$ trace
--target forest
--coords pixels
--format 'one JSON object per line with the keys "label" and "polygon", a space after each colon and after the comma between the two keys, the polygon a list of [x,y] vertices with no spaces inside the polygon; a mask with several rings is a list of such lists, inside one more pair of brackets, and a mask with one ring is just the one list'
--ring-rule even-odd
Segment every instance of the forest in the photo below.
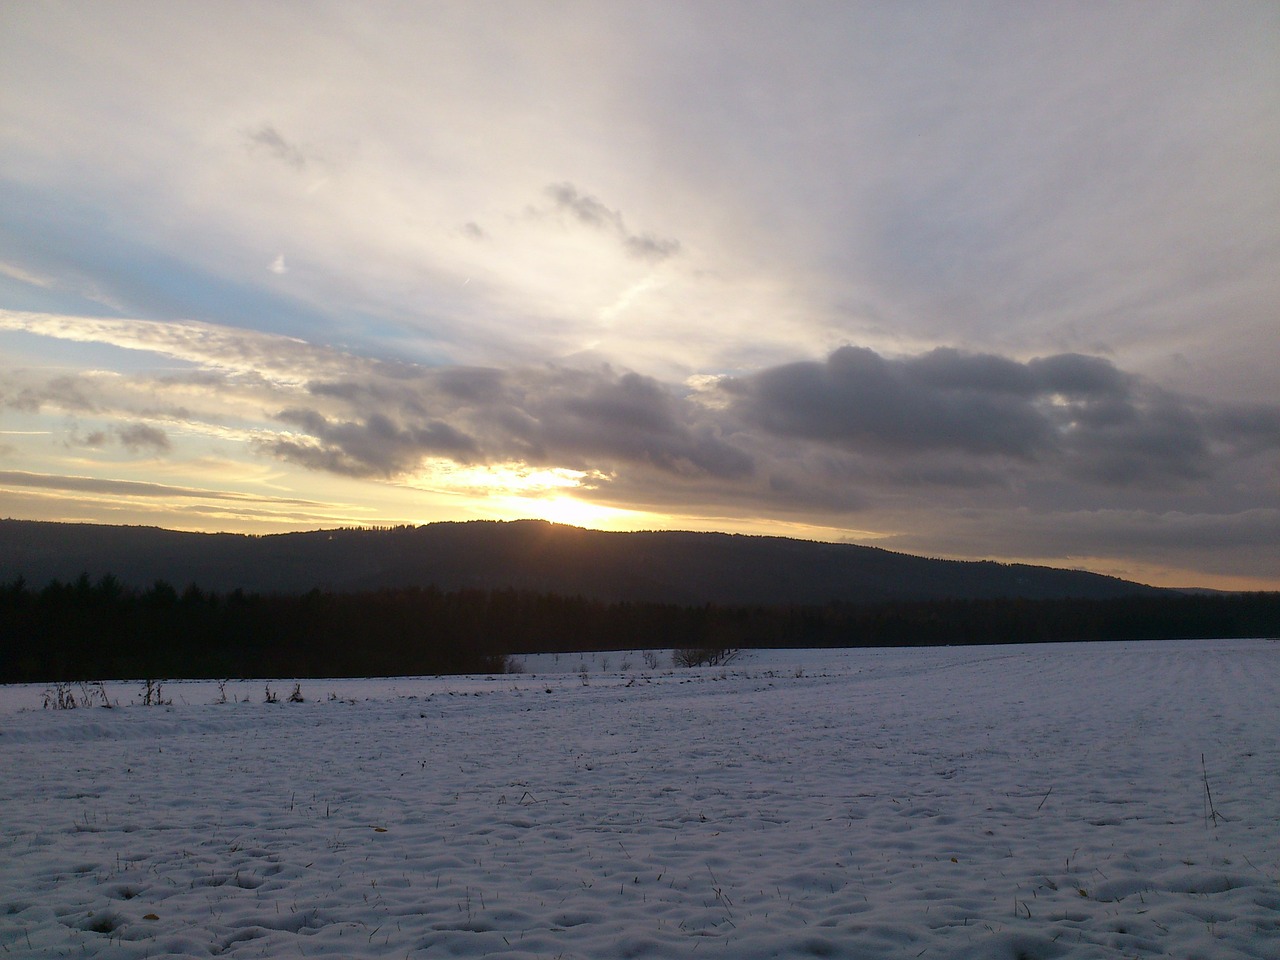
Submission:
{"label": "forest", "polygon": [[180,591],[163,580],[144,590],[128,587],[111,575],[93,581],[88,575],[35,588],[18,579],[0,587],[0,682],[40,682],[132,678],[355,677],[504,672],[513,654],[623,649],[709,649],[948,645],[1146,639],[1266,637],[1280,635],[1280,593],[1142,595],[1103,599],[973,599],[760,606],[696,605],[609,601],[511,589],[443,591],[435,587],[287,594],[206,591],[193,584]]}

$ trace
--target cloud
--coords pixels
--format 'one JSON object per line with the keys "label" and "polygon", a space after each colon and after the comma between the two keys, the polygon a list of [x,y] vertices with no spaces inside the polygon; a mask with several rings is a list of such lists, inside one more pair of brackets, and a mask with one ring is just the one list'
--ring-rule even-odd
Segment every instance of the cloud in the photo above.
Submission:
{"label": "cloud", "polygon": [[86,384],[78,378],[59,376],[35,386],[25,386],[0,396],[6,406],[23,413],[37,413],[47,405],[66,411],[86,413],[93,412],[96,408],[95,402],[86,391]]}
{"label": "cloud", "polygon": [[[309,382],[306,401],[278,411],[275,420],[291,429],[256,440],[262,452],[313,469],[349,476],[409,477],[443,458],[461,465],[521,464],[582,474],[574,496],[603,504],[707,516],[767,515],[838,526],[857,514],[860,525],[895,532],[892,542],[927,554],[992,555],[997,544],[1043,560],[1033,543],[1097,557],[1114,556],[1104,520],[1092,525],[1080,519],[1110,509],[1123,513],[1137,551],[1142,527],[1193,529],[1175,518],[1199,510],[1201,530],[1234,528],[1223,519],[1253,510],[1280,510],[1280,496],[1258,497],[1280,445],[1280,410],[1263,406],[1231,407],[1166,392],[1101,358],[1064,354],[1026,360],[947,349],[891,358],[863,348],[843,348],[820,360],[765,368],[750,375],[684,388],[613,366],[437,367],[362,361],[339,380]],[[1073,537],[1048,535],[1059,514],[1075,516]],[[1176,558],[1173,548],[1150,545],[1151,554]],[[983,517],[989,537],[965,516]]]}
{"label": "cloud", "polygon": [[397,422],[382,412],[368,411],[358,420],[334,421],[313,410],[292,408],[281,411],[275,416],[278,421],[299,427],[310,440],[306,441],[283,439],[264,443],[271,453],[308,467],[354,476],[382,475],[387,477],[412,471],[424,457],[441,455],[463,460],[476,449],[476,444],[470,437],[441,420],[407,423]]}
{"label": "cloud", "polygon": [[274,504],[313,507],[325,506],[314,500],[265,496],[150,482],[33,473],[22,471],[0,471],[0,485],[151,498],[176,498]]}
{"label": "cloud", "polygon": [[698,409],[651,378],[628,372],[617,375],[611,368],[592,371],[557,370],[549,377],[534,380],[525,394],[524,408],[537,426],[527,438],[548,455],[575,455],[590,465],[598,459],[648,465],[666,473],[727,478],[749,476],[753,466],[750,456],[721,439],[715,426],[699,417]]}
{"label": "cloud", "polygon": [[[74,24],[49,11],[13,21],[3,63],[12,136],[5,149],[3,203],[12,224],[24,191],[32,208],[5,238],[5,259],[31,275],[64,277],[67,259],[129,312],[280,326],[283,305],[229,304],[225,289],[190,295],[192,276],[254,278],[317,308],[291,325],[369,347],[444,354],[474,362],[505,362],[500,345],[528,336],[525,360],[563,354],[594,338],[600,272],[571,250],[553,271],[537,230],[504,229],[500,219],[535,195],[551,214],[644,262],[663,260],[671,268],[671,301],[630,328],[638,341],[671,312],[648,354],[671,356],[673,337],[696,316],[702,356],[737,358],[749,350],[770,365],[852,341],[892,351],[946,343],[1019,354],[1112,349],[1124,368],[1171,371],[1175,353],[1194,358],[1171,385],[1240,399],[1261,385],[1274,397],[1280,374],[1261,354],[1273,327],[1277,159],[1274,13],[1268,5],[1177,5],[1164,11],[1062,5],[1051,13],[983,7],[945,24],[910,9],[821,4],[802,17],[784,5],[758,4],[740,12],[732,32],[700,4],[605,5],[504,11],[501,32],[486,4],[436,17],[370,7],[355,31],[339,6],[301,20],[285,6],[255,11],[237,26],[213,8],[180,16],[86,10]],[[616,340],[599,355],[649,373],[668,373]],[[290,251],[290,285],[243,266],[270,263],[280,248]],[[463,244],[449,224],[492,224],[489,244]],[[312,144],[325,144],[328,188],[312,195],[304,185],[319,164]],[[480,282],[445,304],[447,287],[474,274]],[[132,240],[126,258],[102,253]],[[140,263],[159,250],[172,261]]]}
{"label": "cloud", "polygon": [[764,370],[745,378],[727,379],[722,387],[737,399],[736,410],[746,422],[772,433],[877,450],[958,449],[969,453],[1029,456],[1046,441],[1050,425],[1025,402],[1026,386],[1018,381],[1019,367],[996,357],[976,358],[945,351],[914,360],[891,361],[866,348],[845,347],[834,352],[823,362],[800,362]]}
{"label": "cloud", "polygon": [[265,124],[259,128],[250,132],[246,135],[251,147],[262,147],[271,155],[293,169],[301,171],[307,166],[307,157],[301,149],[288,141],[271,124]]}
{"label": "cloud", "polygon": [[569,212],[580,222],[589,226],[610,230],[626,235],[626,230],[620,213],[607,207],[595,197],[583,194],[572,184],[566,182],[547,186],[546,190],[559,209]]}
{"label": "cloud", "polygon": [[1205,413],[1206,429],[1211,437],[1224,439],[1241,452],[1250,453],[1259,453],[1280,448],[1280,408],[1258,404],[1219,404],[1209,406]]}
{"label": "cloud", "polygon": [[0,275],[6,276],[25,284],[46,289],[55,286],[55,281],[48,277],[37,274],[16,265],[0,261]]}
{"label": "cloud", "polygon": [[891,500],[939,498],[935,508],[985,507],[994,498],[1039,509],[1117,505],[1116,498],[1160,496],[1163,509],[1176,509],[1182,496],[1234,510],[1265,505],[1269,466],[1280,447],[1280,409],[1264,404],[1222,404],[1170,392],[1099,357],[1061,353],[1027,360],[947,348],[891,357],[865,347],[843,346],[821,359],[767,366],[748,374],[676,384],[610,365],[431,366],[356,355],[287,338],[202,324],[28,315],[0,312],[0,324],[80,342],[102,342],[184,360],[192,369],[148,375],[8,378],[2,402],[28,415],[47,409],[98,420],[84,429],[108,429],[133,452],[166,450],[165,422],[250,442],[258,452],[312,469],[350,477],[399,478],[440,457],[461,464],[523,463],[602,476],[593,496],[633,496],[681,510],[685,501],[733,503],[736,509],[829,511],[872,510]]}
{"label": "cloud", "polygon": [[165,452],[171,449],[171,445],[167,435],[164,430],[146,424],[138,423],[117,429],[117,436],[121,444],[131,452],[136,453],[145,450],[156,452]]}
{"label": "cloud", "polygon": [[595,197],[581,192],[571,183],[563,182],[550,185],[545,189],[559,211],[569,214],[581,224],[613,234],[620,240],[623,250],[631,257],[656,263],[674,256],[680,252],[681,244],[675,239],[658,237],[650,233],[634,234],[628,230],[620,212],[608,207]]}
{"label": "cloud", "polygon": [[680,252],[680,243],[676,240],[668,238],[661,238],[647,233],[642,235],[627,235],[623,242],[626,252],[632,257],[653,262],[659,262],[675,255]]}
{"label": "cloud", "polygon": [[702,418],[698,407],[651,378],[606,367],[585,369],[551,366],[505,370],[460,367],[407,369],[376,364],[366,369],[364,378],[310,383],[307,390],[316,400],[337,401],[342,412],[334,417],[314,407],[296,406],[279,411],[274,419],[298,429],[306,438],[284,437],[263,443],[271,453],[310,467],[352,475],[391,475],[409,473],[424,459],[445,456],[462,463],[522,461],[535,465],[608,472],[640,467],[675,476],[741,477],[752,472],[751,458],[719,437],[716,426]]}
{"label": "cloud", "polygon": [[96,429],[82,435],[74,427],[70,432],[66,446],[85,447],[94,450],[104,449],[110,443],[114,441],[134,455],[145,452],[156,453],[168,452],[172,447],[165,430],[143,423],[136,423],[126,426],[113,426],[107,429]]}
{"label": "cloud", "polygon": [[[1130,376],[1102,358],[1063,354],[1021,362],[995,355],[939,348],[916,356],[889,358],[866,348],[844,347],[823,360],[789,364],[722,381],[721,387],[732,399],[732,409],[748,426],[780,437],[799,438],[893,463],[899,475],[930,474],[940,479],[936,454],[956,455],[974,462],[991,461],[1016,474],[1038,470],[1104,485],[1161,487],[1207,477],[1223,459],[1278,446],[1274,410],[1223,408],[1193,402]],[[954,475],[973,478],[982,475],[969,468]]]}
{"label": "cloud", "polygon": [[[1127,563],[1150,572],[1162,567],[1171,570],[1198,570],[1224,577],[1266,578],[1275,565],[1275,546],[1280,540],[1280,509],[1274,506],[1216,510],[1119,508],[1103,506],[1087,509],[1008,510],[1000,508],[929,514],[926,523],[905,527],[907,532],[889,541],[893,548],[913,552],[936,552],[955,555],[1029,558],[1041,562],[1050,557],[1063,566],[1084,561],[1097,568],[1100,558],[1113,562],[1116,575],[1142,578],[1141,572],[1123,567]],[[1194,585],[1188,579],[1178,585]]]}
{"label": "cloud", "polygon": [[103,446],[107,443],[108,436],[105,431],[94,431],[80,439],[80,443],[91,448],[98,448]]}
{"label": "cloud", "polygon": [[[895,357],[848,345],[821,359],[769,366],[748,374],[682,386],[605,364],[496,367],[434,366],[364,357],[277,336],[201,324],[17,314],[0,312],[0,325],[85,342],[102,342],[189,361],[194,369],[132,385],[134,378],[53,377],[44,382],[12,381],[3,402],[29,414],[46,406],[78,415],[180,419],[216,417],[215,408],[262,411],[254,441],[258,450],[304,466],[348,476],[393,477],[411,474],[424,460],[442,457],[461,463],[519,462],[600,473],[622,491],[630,482],[705,484],[724,495],[789,509],[789,497],[812,506],[866,504],[889,491],[1057,490],[1056,496],[1086,497],[1087,488],[1146,491],[1192,489],[1248,467],[1256,474],[1280,446],[1280,409],[1266,405],[1218,404],[1165,391],[1099,357],[1062,353],[1028,360],[947,348]],[[129,449],[163,451],[169,439],[160,427],[134,423],[116,434]]]}
{"label": "cloud", "polygon": [[1025,365],[1039,389],[1072,397],[1092,397],[1096,399],[1121,396],[1132,387],[1135,378],[1120,371],[1108,360],[1099,357],[1076,354],[1062,354],[1054,356],[1033,359]]}
{"label": "cloud", "polygon": [[[573,477],[572,496],[595,503],[690,517],[767,517],[839,530],[853,522],[902,550],[964,556],[1117,557],[1124,551],[1187,566],[1192,551],[1176,546],[1176,531],[1220,554],[1234,535],[1256,568],[1271,549],[1250,534],[1246,515],[1268,530],[1280,505],[1273,474],[1280,447],[1280,408],[1265,404],[1226,404],[1167,391],[1101,357],[1059,353],[1027,360],[950,348],[895,355],[848,345],[817,359],[766,366],[749,373],[675,384],[600,361],[493,366],[431,365],[359,355],[281,337],[199,324],[164,325],[135,320],[1,315],[24,330],[127,347],[156,366],[70,378],[20,370],[5,376],[3,402],[21,416],[64,415],[60,431],[91,453],[114,441],[136,454],[169,451],[169,425],[221,444],[241,444],[263,458],[334,476],[427,486],[450,470],[554,470]],[[1239,558],[1202,564],[1234,577],[1248,574]],[[174,371],[173,357],[190,366]]]}
{"label": "cloud", "polygon": [[[346,370],[352,359],[340,352],[281,335],[194,321],[159,322],[145,319],[73,316],[0,309],[0,330],[18,331],[79,343],[106,344],[128,350],[148,352],[195,364],[206,369],[253,380],[300,384],[312,378]],[[87,407],[89,402],[79,396],[77,382],[68,376],[49,383],[61,391],[66,405],[77,403]],[[38,402],[43,398],[33,395],[27,402]]]}

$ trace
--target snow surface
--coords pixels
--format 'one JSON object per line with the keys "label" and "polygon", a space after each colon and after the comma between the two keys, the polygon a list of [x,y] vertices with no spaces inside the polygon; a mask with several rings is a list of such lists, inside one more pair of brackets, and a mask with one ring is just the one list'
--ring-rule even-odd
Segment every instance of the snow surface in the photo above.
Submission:
{"label": "snow surface", "polygon": [[[1280,642],[1259,640],[832,651],[751,651],[725,668],[648,668],[639,653],[524,657],[525,673],[500,677],[300,681],[307,702],[263,704],[264,681],[228,684],[225,705],[213,683],[166,683],[172,707],[137,706],[138,684],[107,683],[119,709],[40,710],[42,686],[0,687],[0,955],[7,957],[284,956],[578,958],[963,958],[1280,957]],[[283,700],[293,683],[270,681]]]}

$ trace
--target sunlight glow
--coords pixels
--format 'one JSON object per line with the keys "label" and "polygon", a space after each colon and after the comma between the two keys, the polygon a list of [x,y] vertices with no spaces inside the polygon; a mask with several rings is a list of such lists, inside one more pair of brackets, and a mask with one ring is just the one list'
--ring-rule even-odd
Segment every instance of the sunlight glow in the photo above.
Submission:
{"label": "sunlight glow", "polygon": [[493,464],[459,464],[447,459],[434,459],[424,464],[417,475],[406,484],[413,488],[439,492],[462,493],[479,496],[508,495],[527,497],[568,489],[592,487],[605,476],[599,473],[556,467],[544,468],[513,461]]}
{"label": "sunlight glow", "polygon": [[652,528],[669,521],[668,517],[588,502],[569,496],[558,495],[546,497],[512,497],[498,498],[494,505],[501,511],[503,519],[531,518],[600,530],[628,530]]}
{"label": "sunlight glow", "polygon": [[439,458],[426,464],[406,486],[426,492],[450,494],[468,502],[468,510],[492,519],[507,520],[532,518],[596,529],[648,529],[670,526],[670,516],[628,509],[587,501],[573,495],[573,491],[589,491],[610,478],[598,472],[555,467],[540,467],[518,462],[463,465]]}

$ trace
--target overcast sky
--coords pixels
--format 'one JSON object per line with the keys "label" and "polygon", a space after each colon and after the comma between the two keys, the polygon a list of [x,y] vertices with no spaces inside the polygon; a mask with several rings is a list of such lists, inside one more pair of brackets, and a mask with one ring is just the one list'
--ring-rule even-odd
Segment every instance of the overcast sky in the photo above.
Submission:
{"label": "overcast sky", "polygon": [[418,2],[109,2],[0,5],[0,516],[258,532],[350,525],[534,516],[597,527],[709,529],[861,542],[931,556],[1016,560],[1086,568],[1159,584],[1280,588],[1280,6],[1274,3]]}

